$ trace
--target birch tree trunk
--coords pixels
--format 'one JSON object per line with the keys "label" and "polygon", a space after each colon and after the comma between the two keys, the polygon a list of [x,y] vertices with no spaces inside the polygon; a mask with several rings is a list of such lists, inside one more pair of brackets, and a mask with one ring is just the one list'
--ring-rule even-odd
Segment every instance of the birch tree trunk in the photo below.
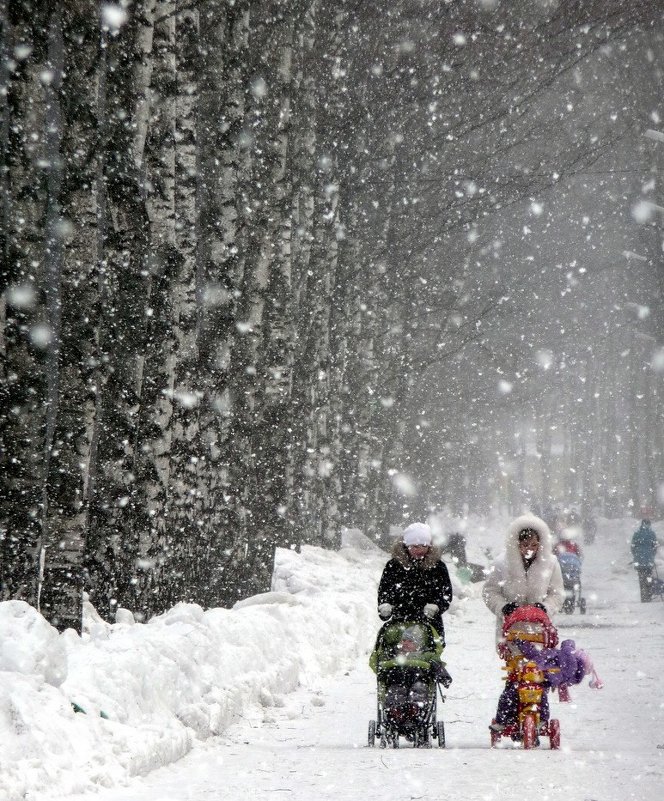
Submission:
{"label": "birch tree trunk", "polygon": [[228,433],[234,448],[235,457],[230,467],[230,486],[238,488],[235,500],[237,526],[233,542],[227,545],[228,558],[221,568],[226,577],[235,576],[229,592],[236,598],[242,593],[269,589],[272,556],[274,544],[273,536],[265,524],[265,507],[258,463],[266,464],[273,443],[259,439],[267,433],[264,424],[265,384],[259,366],[267,288],[270,277],[270,249],[274,244],[267,239],[271,213],[279,215],[279,210],[273,207],[271,178],[277,174],[280,156],[273,136],[279,129],[278,111],[281,103],[277,85],[270,86],[270,64],[275,64],[282,55],[279,49],[282,22],[279,2],[266,1],[249,5],[247,49],[242,69],[242,120],[235,158],[237,201],[236,235],[238,287],[236,311],[236,330],[229,362],[229,398],[230,416]]}
{"label": "birch tree trunk", "polygon": [[174,390],[174,369],[177,349],[173,305],[180,259],[176,243],[175,159],[176,137],[176,62],[175,43],[176,29],[175,4],[170,0],[158,0],[154,13],[155,26],[152,41],[150,84],[147,94],[149,111],[142,167],[150,235],[150,245],[147,269],[148,275],[147,325],[143,362],[140,405],[137,424],[137,440],[140,445],[135,452],[135,473],[145,500],[148,523],[139,546],[137,588],[140,612],[147,616],[165,609],[168,578],[164,571],[169,520],[166,505],[169,492],[171,430]]}
{"label": "birch tree trunk", "polygon": [[49,339],[45,299],[44,246],[36,232],[42,230],[47,201],[46,177],[44,84],[39,79],[47,59],[48,16],[42,8],[35,10],[30,3],[9,3],[4,0],[0,7],[0,189],[1,194],[0,254],[0,598],[20,598],[36,605],[38,586],[38,557],[41,532],[45,480],[44,459],[47,390],[46,369]]}
{"label": "birch tree trunk", "polygon": [[146,307],[147,289],[148,218],[137,164],[141,160],[134,151],[135,139],[133,128],[126,120],[135,120],[138,88],[135,83],[134,53],[143,37],[144,20],[139,13],[133,13],[118,32],[111,30],[103,43],[105,58],[101,80],[105,88],[99,114],[105,135],[100,147],[103,206],[106,211],[102,230],[101,295],[107,300],[100,323],[101,360],[106,364],[107,376],[98,410],[99,418],[98,461],[86,560],[91,577],[91,598],[102,614],[112,619],[118,606],[135,607],[140,532],[149,529],[149,516],[141,484],[136,484],[137,413],[140,406],[140,382],[148,316]]}
{"label": "birch tree trunk", "polygon": [[350,152],[357,133],[350,128],[344,103],[352,76],[346,72],[344,29],[350,17],[345,3],[332,9],[315,2],[306,16],[302,34],[302,75],[298,107],[302,125],[293,162],[299,184],[296,208],[293,279],[294,295],[295,345],[292,402],[292,460],[293,512],[298,540],[336,548],[340,541],[339,501],[346,472],[343,457],[346,453],[342,439],[348,359],[347,342],[348,320],[347,297],[353,294],[352,271],[340,257],[341,252],[352,254],[354,241],[348,240],[350,224],[340,216],[342,208],[353,209]]}
{"label": "birch tree trunk", "polygon": [[197,41],[199,29],[198,11],[194,8],[184,8],[175,17],[175,90],[173,99],[175,104],[174,193],[174,244],[177,255],[177,272],[173,289],[171,330],[174,336],[172,405],[167,436],[169,444],[168,491],[165,506],[166,523],[165,530],[164,564],[170,576],[166,603],[192,599],[188,581],[195,562],[195,545],[201,525],[201,490],[198,485],[200,450],[198,408],[202,395],[198,382],[197,325],[198,321],[197,208],[197,139],[196,116],[199,64]]}
{"label": "birch tree trunk", "polygon": [[253,446],[258,483],[252,511],[254,527],[247,567],[248,574],[257,588],[270,588],[275,546],[290,544],[288,476],[290,459],[291,396],[294,341],[291,238],[294,199],[293,178],[293,143],[292,98],[298,87],[297,65],[300,27],[305,7],[303,2],[289,3],[278,2],[267,5],[267,12],[273,22],[267,32],[266,45],[274,67],[264,78],[267,88],[261,110],[265,145],[258,144],[262,151],[259,162],[266,190],[258,202],[258,224],[262,239],[257,242],[256,286],[259,291],[263,283],[264,301],[254,309],[257,316],[256,389],[256,414],[254,419]]}
{"label": "birch tree trunk", "polygon": [[[45,217],[45,291],[48,340],[46,367],[47,390],[44,459],[46,482],[43,488],[43,513],[40,559],[44,565],[37,598],[37,607],[52,624],[61,630],[70,627],[81,631],[82,586],[80,564],[77,557],[81,542],[81,532],[76,530],[76,509],[66,501],[58,504],[58,496],[69,497],[75,503],[71,486],[60,492],[63,485],[75,480],[67,470],[69,465],[65,456],[63,471],[57,467],[66,444],[58,429],[60,395],[62,339],[61,315],[62,309],[61,285],[63,268],[62,217],[61,213],[63,170],[62,147],[63,123],[60,105],[64,55],[62,20],[60,12],[56,10],[50,15],[47,69],[50,76],[45,93],[45,161],[47,165],[47,205]],[[69,532],[66,525],[70,516],[75,519]]]}
{"label": "birch tree trunk", "polygon": [[238,255],[238,188],[242,159],[241,135],[244,116],[246,78],[243,67],[247,57],[249,12],[249,1],[201,8],[201,96],[198,125],[199,266],[199,297],[197,343],[201,375],[205,377],[199,416],[202,458],[204,462],[205,488],[202,511],[205,527],[201,530],[196,570],[207,604],[214,605],[237,599],[233,590],[234,572],[226,567],[236,560],[236,544],[244,539],[239,514],[239,489],[231,479],[235,457],[234,443],[231,438],[232,394],[231,356],[237,334],[237,307],[241,280]]}

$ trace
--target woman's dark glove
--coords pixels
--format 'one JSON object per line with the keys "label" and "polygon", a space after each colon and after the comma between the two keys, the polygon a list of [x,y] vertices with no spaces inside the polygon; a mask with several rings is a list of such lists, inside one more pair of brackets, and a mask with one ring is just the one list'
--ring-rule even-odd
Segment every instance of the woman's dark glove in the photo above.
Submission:
{"label": "woman's dark glove", "polygon": [[511,602],[504,605],[501,611],[503,616],[506,617],[517,609],[519,605],[515,602]]}
{"label": "woman's dark glove", "polygon": [[541,603],[537,602],[531,605],[541,610],[545,613],[548,614],[546,607]]}

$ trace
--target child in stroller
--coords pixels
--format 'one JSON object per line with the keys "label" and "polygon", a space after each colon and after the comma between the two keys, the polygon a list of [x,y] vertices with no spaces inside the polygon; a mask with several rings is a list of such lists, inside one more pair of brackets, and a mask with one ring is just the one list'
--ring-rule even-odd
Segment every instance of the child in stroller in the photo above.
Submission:
{"label": "child in stroller", "polygon": [[571,550],[557,548],[556,553],[561,569],[565,594],[565,599],[562,607],[562,611],[567,614],[572,614],[576,606],[578,606],[581,614],[586,614],[586,602],[581,593],[581,582],[582,560],[579,554]]}
{"label": "child in stroller", "polygon": [[389,621],[381,627],[369,663],[377,676],[377,719],[369,722],[368,745],[374,747],[376,737],[383,748],[389,744],[394,748],[399,748],[399,737],[403,736],[416,747],[431,747],[431,738],[437,738],[439,747],[445,747],[444,723],[436,719],[438,682],[448,687],[452,681],[441,659],[443,644],[435,628],[429,622]]}

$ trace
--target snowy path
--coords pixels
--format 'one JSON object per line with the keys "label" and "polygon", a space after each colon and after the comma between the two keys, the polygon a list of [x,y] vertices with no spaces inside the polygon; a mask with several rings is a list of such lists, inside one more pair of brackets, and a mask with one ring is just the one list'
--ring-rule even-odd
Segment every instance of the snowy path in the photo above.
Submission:
{"label": "snowy path", "polygon": [[[348,674],[322,681],[316,689],[301,690],[284,697],[284,706],[254,711],[222,736],[204,743],[185,758],[123,788],[70,798],[79,801],[236,801],[310,801],[315,798],[348,801],[388,796],[393,801],[456,799],[470,801],[511,798],[520,784],[516,797],[532,797],[548,801],[660,801],[664,791],[664,717],[660,678],[664,651],[664,603],[638,604],[635,581],[623,582],[618,600],[608,600],[611,572],[607,566],[586,589],[590,608],[588,615],[561,616],[558,621],[561,638],[573,638],[592,655],[606,686],[599,693],[583,685],[572,689],[572,704],[552,703],[552,714],[561,720],[562,748],[558,753],[543,749],[525,752],[510,745],[491,751],[487,729],[500,688],[500,662],[492,651],[492,621],[478,598],[466,601],[448,623],[447,665],[455,679],[439,715],[446,723],[448,749],[416,750],[406,746],[397,751],[366,748],[367,722],[374,714],[375,682],[364,658]],[[587,558],[588,569],[600,552]]]}

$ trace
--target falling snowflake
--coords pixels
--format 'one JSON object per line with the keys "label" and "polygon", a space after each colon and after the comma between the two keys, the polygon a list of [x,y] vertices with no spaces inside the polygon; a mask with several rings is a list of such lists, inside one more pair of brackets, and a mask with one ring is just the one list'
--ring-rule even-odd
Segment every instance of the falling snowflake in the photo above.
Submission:
{"label": "falling snowflake", "polygon": [[411,497],[417,495],[417,489],[414,481],[408,474],[397,472],[392,475],[392,482],[396,490],[403,495]]}
{"label": "falling snowflake", "polygon": [[117,34],[122,25],[126,23],[128,19],[128,13],[122,6],[114,4],[105,4],[101,10],[101,16],[103,27],[113,33]]}
{"label": "falling snowflake", "polygon": [[7,303],[17,309],[29,309],[34,307],[36,300],[36,294],[34,288],[31,284],[25,284],[21,285],[10,285],[7,290]]}
{"label": "falling snowflake", "polygon": [[648,223],[653,217],[654,208],[653,204],[644,200],[635,204],[632,208],[632,215],[636,222],[640,224]]}

